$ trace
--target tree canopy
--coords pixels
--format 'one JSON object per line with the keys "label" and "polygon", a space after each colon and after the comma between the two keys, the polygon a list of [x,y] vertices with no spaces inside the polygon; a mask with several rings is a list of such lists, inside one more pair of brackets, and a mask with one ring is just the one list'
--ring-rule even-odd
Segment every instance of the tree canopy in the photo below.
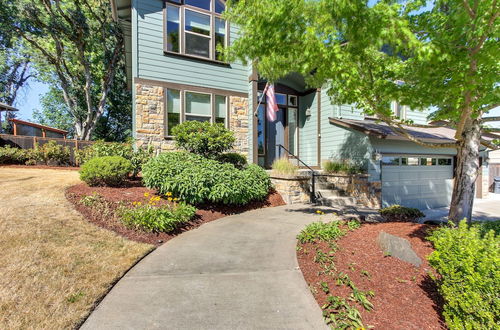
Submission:
{"label": "tree canopy", "polygon": [[53,86],[61,91],[67,110],[73,118],[76,136],[81,139],[90,139],[100,118],[104,115],[109,106],[109,95],[119,66],[124,57],[123,34],[118,23],[112,20],[109,1],[103,0],[1,0],[0,7],[6,6],[2,13],[6,19],[1,26],[18,35],[23,41],[25,46],[30,52],[39,79]]}
{"label": "tree canopy", "polygon": [[[272,82],[294,71],[304,76],[309,87],[326,87],[334,103],[341,104],[354,104],[368,114],[376,116],[394,128],[396,132],[421,145],[434,148],[445,147],[457,148],[457,163],[450,218],[457,221],[467,216],[470,221],[474,196],[474,184],[478,173],[480,143],[491,148],[496,147],[481,137],[482,125],[492,119],[483,118],[487,112],[500,104],[498,47],[500,6],[497,0],[434,0],[430,9],[426,0],[381,0],[370,6],[366,0],[229,0],[226,18],[239,26],[239,37],[226,52],[228,58],[252,61],[260,76]],[[456,143],[431,143],[419,140],[407,132],[404,125],[414,125],[409,121],[401,120],[392,114],[389,104],[395,100],[414,109],[437,108],[434,119],[444,119],[456,128]]]}

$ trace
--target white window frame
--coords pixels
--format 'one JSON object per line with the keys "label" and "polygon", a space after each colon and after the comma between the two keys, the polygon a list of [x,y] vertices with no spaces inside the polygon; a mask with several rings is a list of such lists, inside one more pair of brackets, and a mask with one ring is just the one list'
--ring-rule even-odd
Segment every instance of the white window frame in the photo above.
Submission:
{"label": "white window frame", "polygon": [[[165,0],[164,1],[164,13],[163,18],[164,22],[163,26],[164,42],[164,53],[168,54],[172,54],[221,63],[226,63],[216,59],[216,42],[215,19],[217,18],[223,20],[225,23],[225,35],[224,46],[226,49],[229,45],[230,35],[229,21],[222,19],[221,15],[215,12],[215,1],[211,0],[211,10],[209,11],[189,5],[183,4],[179,4]],[[179,7],[179,52],[169,51],[167,48],[167,37],[168,33],[167,28],[167,6]],[[189,10],[201,14],[210,16],[210,32],[209,36],[185,30],[185,24],[186,10]],[[210,39],[209,57],[205,57],[186,53],[186,33]]]}
{"label": "white window frame", "polygon": [[[230,97],[231,96],[214,92],[202,92],[190,89],[172,88],[164,88],[165,101],[164,110],[164,136],[170,138],[174,136],[168,134],[168,129],[169,125],[168,120],[168,100],[167,93],[168,89],[180,91],[180,108],[179,125],[187,121],[186,116],[194,116],[201,117],[210,118],[210,123],[212,124],[216,123],[215,99],[217,95],[225,98],[226,102],[225,106],[226,114],[224,126],[228,129],[230,129]],[[186,113],[186,92],[198,94],[210,95],[210,103],[211,115],[205,115],[190,113]]]}

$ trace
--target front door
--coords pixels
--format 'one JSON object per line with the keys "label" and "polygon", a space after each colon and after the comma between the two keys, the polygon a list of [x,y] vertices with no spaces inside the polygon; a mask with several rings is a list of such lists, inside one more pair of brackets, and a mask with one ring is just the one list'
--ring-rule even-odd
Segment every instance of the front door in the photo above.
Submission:
{"label": "front door", "polygon": [[[266,101],[264,97],[258,111],[257,139],[258,145],[259,165],[270,168],[275,160],[281,157],[291,157],[291,155],[279,146],[281,145],[294,155],[298,157],[298,95],[292,90],[283,86],[275,85],[276,95],[276,99],[279,109],[277,113],[275,121],[268,121],[266,114]],[[259,91],[259,99],[260,99],[262,91]]]}

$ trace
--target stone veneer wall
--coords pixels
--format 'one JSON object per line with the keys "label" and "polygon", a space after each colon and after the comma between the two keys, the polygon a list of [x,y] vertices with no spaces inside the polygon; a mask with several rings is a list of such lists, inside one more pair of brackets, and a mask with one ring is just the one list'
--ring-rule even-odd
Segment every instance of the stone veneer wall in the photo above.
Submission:
{"label": "stone veneer wall", "polygon": [[242,154],[246,156],[248,161],[251,162],[249,158],[248,160],[250,147],[249,114],[249,107],[248,98],[234,96],[230,96],[229,99],[230,113],[230,117],[229,124],[230,130],[234,132],[236,139],[234,147],[234,152]]}
{"label": "stone veneer wall", "polygon": [[306,203],[310,202],[310,177],[296,176],[283,176],[271,175],[271,181],[273,185],[277,192],[281,195],[283,199],[288,205],[293,204],[302,203]]}
{"label": "stone veneer wall", "polygon": [[347,196],[349,196],[357,198],[358,202],[370,208],[381,208],[382,201],[381,190],[381,181],[370,182],[368,179],[369,175],[363,174],[354,175],[332,174],[325,177],[328,183],[332,183],[336,188],[345,192]]}
{"label": "stone veneer wall", "polygon": [[136,143],[138,148],[149,145],[152,145],[157,152],[170,151],[175,150],[174,141],[165,139],[165,118],[164,113],[165,109],[164,98],[164,87],[136,84],[135,107],[136,105],[135,123]]}
{"label": "stone veneer wall", "polygon": [[[135,104],[136,108],[135,121],[136,145],[140,147],[151,145],[159,152],[170,151],[175,150],[175,142],[171,139],[165,139],[165,118],[164,89],[163,87],[149,85],[135,84],[136,91]],[[229,125],[230,129],[235,133],[236,140],[234,148],[234,152],[240,153],[244,155],[248,158],[250,145],[249,144],[249,118],[248,113],[249,109],[248,102],[248,98],[233,96],[229,96],[229,102],[230,112]]]}

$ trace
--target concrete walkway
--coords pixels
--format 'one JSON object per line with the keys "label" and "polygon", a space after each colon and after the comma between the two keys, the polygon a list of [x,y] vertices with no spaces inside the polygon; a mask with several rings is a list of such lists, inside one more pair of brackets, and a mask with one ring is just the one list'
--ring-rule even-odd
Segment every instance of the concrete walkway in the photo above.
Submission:
{"label": "concrete walkway", "polygon": [[159,248],[134,267],[108,294],[84,324],[82,329],[328,329],[323,321],[321,311],[309,290],[299,269],[296,257],[296,236],[306,224],[320,219],[309,206],[301,205],[261,209],[227,217],[207,224],[176,237]]}
{"label": "concrete walkway", "polygon": [[[500,220],[500,194],[494,194],[490,193],[488,197],[483,199],[475,199],[474,201],[472,219],[473,217],[473,221],[491,221]],[[449,207],[440,208],[425,210],[423,211],[426,216],[422,221],[423,222],[430,220],[447,221],[449,212]]]}

